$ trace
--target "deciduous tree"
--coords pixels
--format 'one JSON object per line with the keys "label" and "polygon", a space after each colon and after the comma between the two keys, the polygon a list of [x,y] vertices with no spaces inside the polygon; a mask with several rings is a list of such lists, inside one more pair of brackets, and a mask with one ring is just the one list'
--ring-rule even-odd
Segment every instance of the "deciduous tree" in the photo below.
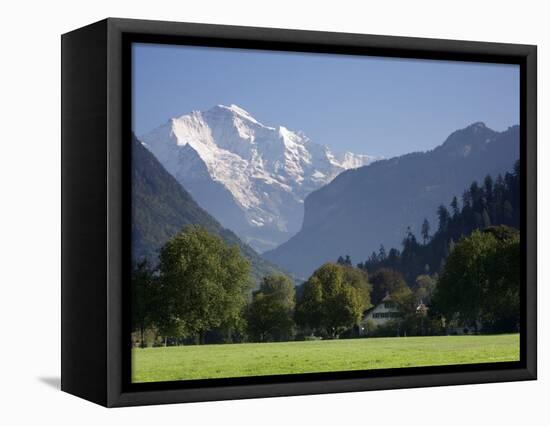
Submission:
{"label": "deciduous tree", "polygon": [[145,342],[144,335],[147,328],[151,327],[155,319],[155,312],[157,308],[156,304],[157,300],[157,283],[154,277],[152,269],[147,260],[143,260],[133,266],[131,282],[132,282],[132,289],[131,293],[132,301],[131,309],[132,323],[132,327],[134,331],[138,331],[140,335],[140,346],[145,348]]}
{"label": "deciduous tree", "polygon": [[407,288],[406,282],[403,276],[398,272],[388,268],[382,268],[370,275],[369,280],[372,286],[372,291],[371,298],[374,305],[378,304],[388,293],[392,294],[401,289]]}
{"label": "deciduous tree", "polygon": [[293,316],[295,304],[295,289],[293,284],[287,276],[283,275],[273,275],[265,277],[258,291],[254,292],[251,302],[247,309],[246,315],[249,334],[253,340],[262,341],[279,341],[288,340],[292,337],[294,326]]}
{"label": "deciduous tree", "polygon": [[199,342],[204,343],[205,333],[211,329],[238,321],[243,307],[246,301],[246,293],[250,287],[249,276],[250,264],[241,254],[237,247],[226,245],[221,238],[209,233],[206,229],[196,226],[189,226],[175,236],[162,247],[159,258],[159,269],[165,309],[162,322],[165,329],[175,331],[182,334],[199,336]]}
{"label": "deciduous tree", "polygon": [[520,274],[519,235],[513,229],[503,226],[491,227],[484,231],[476,230],[469,236],[460,240],[447,260],[433,298],[434,309],[447,318],[457,318],[462,322],[473,325],[480,323],[486,328],[496,331],[513,331],[519,319],[519,278]]}
{"label": "deciduous tree", "polygon": [[350,266],[328,263],[318,268],[304,285],[304,292],[297,306],[296,313],[296,318],[299,324],[314,330],[322,328],[326,334],[334,338],[347,328],[351,327],[359,322],[363,312],[370,304],[370,287],[368,283],[366,273]]}

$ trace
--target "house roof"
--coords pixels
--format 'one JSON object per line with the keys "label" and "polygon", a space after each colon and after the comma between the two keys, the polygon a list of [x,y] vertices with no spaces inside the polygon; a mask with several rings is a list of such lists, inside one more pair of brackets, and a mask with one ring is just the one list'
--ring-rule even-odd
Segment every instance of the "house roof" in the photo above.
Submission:
{"label": "house roof", "polygon": [[366,315],[377,307],[381,305],[382,303],[391,301],[392,300],[390,295],[389,292],[387,292],[383,299],[377,304],[372,306],[368,309],[363,312],[363,315]]}
{"label": "house roof", "polygon": [[363,314],[363,316],[365,316],[379,305],[374,305],[364,311]]}

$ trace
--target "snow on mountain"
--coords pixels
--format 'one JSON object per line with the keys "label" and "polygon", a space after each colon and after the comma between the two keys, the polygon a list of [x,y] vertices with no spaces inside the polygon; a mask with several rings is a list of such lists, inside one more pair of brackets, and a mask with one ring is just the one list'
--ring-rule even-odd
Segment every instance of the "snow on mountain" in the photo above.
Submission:
{"label": "snow on mountain", "polygon": [[237,233],[242,239],[261,252],[275,247],[288,239],[300,229],[303,216],[303,201],[309,193],[328,183],[344,170],[359,167],[370,163],[376,159],[372,156],[349,153],[332,153],[328,147],[311,142],[303,133],[292,131],[282,126],[270,127],[259,122],[248,112],[235,105],[219,105],[205,112],[196,111],[171,120],[156,129],[140,137],[146,146],[175,178],[191,193],[198,203],[226,227]]}

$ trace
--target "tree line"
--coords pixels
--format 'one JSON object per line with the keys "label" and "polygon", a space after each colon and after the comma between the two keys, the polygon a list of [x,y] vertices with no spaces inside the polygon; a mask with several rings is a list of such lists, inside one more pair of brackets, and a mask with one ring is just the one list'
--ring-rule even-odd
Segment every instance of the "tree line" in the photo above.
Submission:
{"label": "tree line", "polygon": [[311,338],[336,338],[360,323],[364,310],[371,306],[370,299],[371,290],[367,272],[352,266],[329,263],[321,266],[300,288],[300,294],[297,298],[295,284],[284,274],[265,275],[259,288],[253,291],[249,273],[250,264],[237,247],[227,245],[222,239],[199,226],[187,226],[160,249],[158,266],[154,268],[145,260],[134,265],[132,273],[132,318],[134,343],[143,347],[148,341],[153,344],[188,344],[283,341]]}

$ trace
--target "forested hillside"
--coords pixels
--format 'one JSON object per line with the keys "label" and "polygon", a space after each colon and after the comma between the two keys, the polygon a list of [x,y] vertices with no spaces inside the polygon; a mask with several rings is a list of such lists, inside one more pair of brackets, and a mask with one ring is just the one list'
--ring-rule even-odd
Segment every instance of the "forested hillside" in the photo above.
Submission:
{"label": "forested hillside", "polygon": [[437,211],[437,225],[433,227],[426,218],[422,224],[419,238],[409,228],[402,242],[402,251],[395,248],[388,250],[382,245],[378,251],[371,254],[366,261],[362,262],[357,266],[372,272],[382,268],[388,268],[401,272],[409,284],[413,285],[418,275],[439,272],[447,257],[461,237],[469,235],[476,229],[484,229],[494,225],[505,225],[519,230],[520,224],[520,165],[517,161],[512,172],[502,175],[498,175],[495,180],[488,174],[481,183],[474,181],[462,195],[460,200],[455,195],[448,206],[440,205]]}

